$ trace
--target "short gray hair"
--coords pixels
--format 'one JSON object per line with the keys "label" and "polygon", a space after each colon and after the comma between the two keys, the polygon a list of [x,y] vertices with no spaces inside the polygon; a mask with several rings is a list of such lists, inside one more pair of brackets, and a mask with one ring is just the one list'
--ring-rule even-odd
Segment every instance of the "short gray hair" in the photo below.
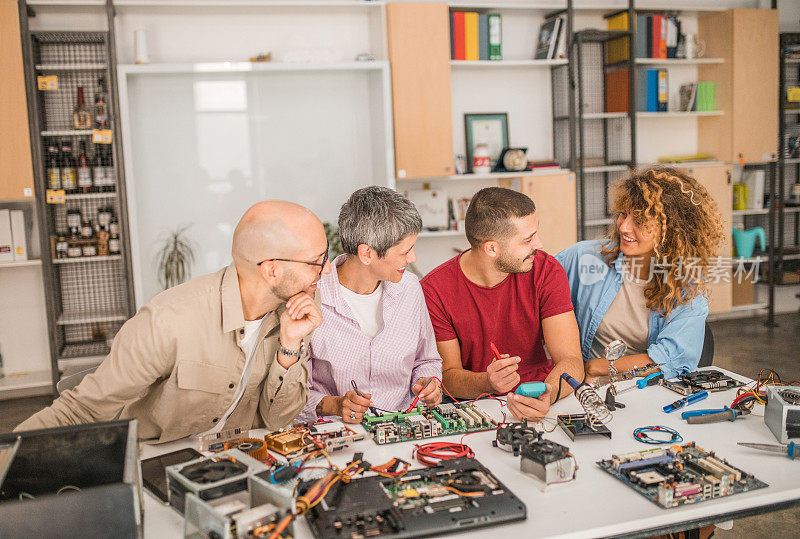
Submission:
{"label": "short gray hair", "polygon": [[343,251],[350,255],[357,255],[359,244],[365,244],[375,250],[379,257],[383,257],[389,249],[411,234],[418,234],[422,228],[422,220],[414,204],[403,195],[389,188],[378,186],[370,186],[355,191],[341,208],[338,221],[339,231]]}

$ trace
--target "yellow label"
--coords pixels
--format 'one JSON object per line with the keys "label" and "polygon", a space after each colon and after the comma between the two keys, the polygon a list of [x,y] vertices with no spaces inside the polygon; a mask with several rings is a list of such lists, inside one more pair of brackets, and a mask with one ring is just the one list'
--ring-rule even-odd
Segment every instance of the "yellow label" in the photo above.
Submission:
{"label": "yellow label", "polygon": [[65,190],[62,189],[58,190],[54,190],[48,189],[46,192],[46,202],[49,204],[64,204],[66,201],[65,194]]}
{"label": "yellow label", "polygon": [[98,144],[112,144],[112,131],[109,129],[100,130],[94,129],[92,135],[92,139],[93,143]]}
{"label": "yellow label", "polygon": [[800,102],[800,87],[795,86],[793,87],[787,87],[787,101],[792,102]]}
{"label": "yellow label", "polygon": [[53,91],[58,89],[58,79],[57,75],[51,75],[47,76],[38,76],[38,89],[44,91]]}

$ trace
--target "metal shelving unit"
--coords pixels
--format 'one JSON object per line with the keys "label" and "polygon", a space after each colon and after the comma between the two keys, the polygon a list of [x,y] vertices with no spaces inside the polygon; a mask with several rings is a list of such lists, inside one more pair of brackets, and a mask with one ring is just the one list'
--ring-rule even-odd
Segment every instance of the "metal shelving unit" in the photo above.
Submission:
{"label": "metal shelving unit", "polygon": [[[605,112],[606,76],[607,69],[628,69],[629,103],[635,104],[635,75],[633,35],[631,31],[608,31],[591,29],[572,32],[573,8],[571,0],[566,10],[570,40],[568,44],[569,64],[552,68],[554,150],[556,162],[575,171],[578,191],[578,240],[593,236],[589,231],[602,232],[609,222],[609,205],[608,194],[610,182],[624,172],[634,167],[636,162],[636,106],[630,106],[628,112]],[[607,62],[608,42],[628,38],[628,59],[611,64]],[[629,1],[627,9],[629,20],[635,20],[633,2]]]}
{"label": "metal shelving unit", "polygon": [[[60,381],[64,362],[97,363],[109,352],[109,344],[123,323],[134,314],[134,301],[126,196],[122,159],[117,95],[113,4],[109,1],[105,5],[109,31],[83,32],[29,32],[28,27],[28,9],[25,2],[20,2],[20,12],[36,194],[49,332],[53,383]],[[112,164],[104,169],[114,177],[114,186],[105,185],[102,192],[66,193],[59,203],[48,203],[47,147],[69,141],[74,150],[83,143],[89,156],[110,149]],[[96,228],[98,211],[109,207],[119,223],[120,253],[101,256],[57,257],[53,239],[67,234],[67,210],[79,210],[83,218],[90,218]],[[111,145],[93,143],[94,129],[75,129],[72,123],[78,85],[83,88],[86,104],[90,109],[99,86],[98,78],[104,78],[107,100],[108,128],[112,134]],[[57,90],[38,90],[38,76],[58,76]]]}
{"label": "metal shelving unit", "polygon": [[779,146],[777,169],[777,188],[779,195],[776,199],[777,221],[777,259],[774,266],[777,285],[797,283],[784,283],[787,273],[797,274],[800,269],[800,207],[785,205],[791,201],[793,185],[800,184],[800,147],[794,151],[789,150],[790,138],[800,145],[800,108],[793,110],[788,106],[787,88],[800,86],[800,58],[788,56],[787,46],[800,46],[800,33],[781,33],[780,40],[779,133]]}

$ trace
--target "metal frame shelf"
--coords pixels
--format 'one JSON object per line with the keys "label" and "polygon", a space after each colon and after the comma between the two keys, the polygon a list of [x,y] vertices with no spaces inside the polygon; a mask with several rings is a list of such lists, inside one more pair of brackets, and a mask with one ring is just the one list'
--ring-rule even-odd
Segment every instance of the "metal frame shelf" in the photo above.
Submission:
{"label": "metal frame shelf", "polygon": [[[62,373],[61,367],[65,360],[95,362],[108,352],[108,344],[123,323],[135,313],[124,169],[118,106],[114,8],[113,2],[106,0],[104,4],[108,31],[76,32],[33,32],[29,30],[26,2],[20,2],[20,26],[26,83],[38,220],[50,346],[53,393]],[[87,154],[100,151],[100,145],[92,142],[93,129],[73,129],[72,112],[77,86],[84,87],[87,106],[91,104],[101,76],[106,85],[108,119],[113,138],[110,146],[102,146],[104,155],[108,149],[112,163],[105,168],[116,178],[113,192],[67,193],[62,204],[48,204],[46,168],[47,146],[68,139],[75,147],[79,141],[86,145]],[[66,234],[66,209],[80,209],[82,216],[94,219],[98,208],[112,208],[119,224],[121,252],[104,256],[54,258],[52,238]],[[59,79],[58,90],[38,91],[37,75],[44,72],[56,74]]]}

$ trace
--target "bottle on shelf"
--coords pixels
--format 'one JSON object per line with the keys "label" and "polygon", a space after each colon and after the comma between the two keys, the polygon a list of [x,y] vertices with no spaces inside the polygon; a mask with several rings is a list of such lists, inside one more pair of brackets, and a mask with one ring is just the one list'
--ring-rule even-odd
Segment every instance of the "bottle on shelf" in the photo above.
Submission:
{"label": "bottle on shelf", "polygon": [[66,213],[67,222],[67,226],[69,230],[70,238],[73,239],[80,237],[82,218],[81,213],[79,209],[69,209]]}
{"label": "bottle on shelf", "polygon": [[113,216],[109,224],[109,231],[110,235],[109,242],[109,253],[112,255],[119,254],[121,250],[121,245],[120,234],[119,221]]}
{"label": "bottle on shelf", "polygon": [[91,115],[89,110],[85,104],[83,86],[78,86],[77,91],[77,102],[73,112],[73,127],[77,130],[82,130],[91,129],[92,125]]}
{"label": "bottle on shelf", "polygon": [[84,218],[81,225],[80,230],[80,237],[83,239],[90,239],[94,237],[94,229],[91,222],[88,218]]}
{"label": "bottle on shelf", "polygon": [[48,148],[47,175],[48,189],[55,190],[60,190],[62,185],[61,180],[61,169],[57,146],[55,144],[51,144]]}
{"label": "bottle on shelf", "polygon": [[75,166],[74,159],[72,152],[72,147],[69,141],[61,143],[61,188],[65,190],[68,193],[75,193],[77,190],[77,174]]}
{"label": "bottle on shelf", "polygon": [[108,129],[108,121],[107,102],[105,86],[105,79],[100,77],[97,82],[98,87],[94,99],[94,123],[95,129]]}
{"label": "bottle on shelf", "polygon": [[101,256],[109,256],[110,225],[111,219],[113,214],[111,208],[99,208],[97,215],[98,230],[97,233],[97,254]]}
{"label": "bottle on shelf", "polygon": [[80,151],[78,159],[77,173],[78,177],[78,190],[82,193],[87,193],[93,190],[92,187],[92,173],[89,164],[89,160],[86,153],[85,141],[80,141]]}
{"label": "bottle on shelf", "polygon": [[95,150],[92,159],[92,168],[93,184],[96,191],[101,192],[105,190],[105,168],[103,164],[102,155],[97,145],[95,145]]}
{"label": "bottle on shelf", "polygon": [[104,168],[104,187],[103,191],[108,192],[114,192],[116,189],[116,176],[114,166],[112,150],[111,146],[109,146],[105,149],[103,158]]}
{"label": "bottle on shelf", "polygon": [[56,258],[61,259],[68,257],[69,243],[68,238],[62,235],[56,236],[55,245],[55,253]]}

